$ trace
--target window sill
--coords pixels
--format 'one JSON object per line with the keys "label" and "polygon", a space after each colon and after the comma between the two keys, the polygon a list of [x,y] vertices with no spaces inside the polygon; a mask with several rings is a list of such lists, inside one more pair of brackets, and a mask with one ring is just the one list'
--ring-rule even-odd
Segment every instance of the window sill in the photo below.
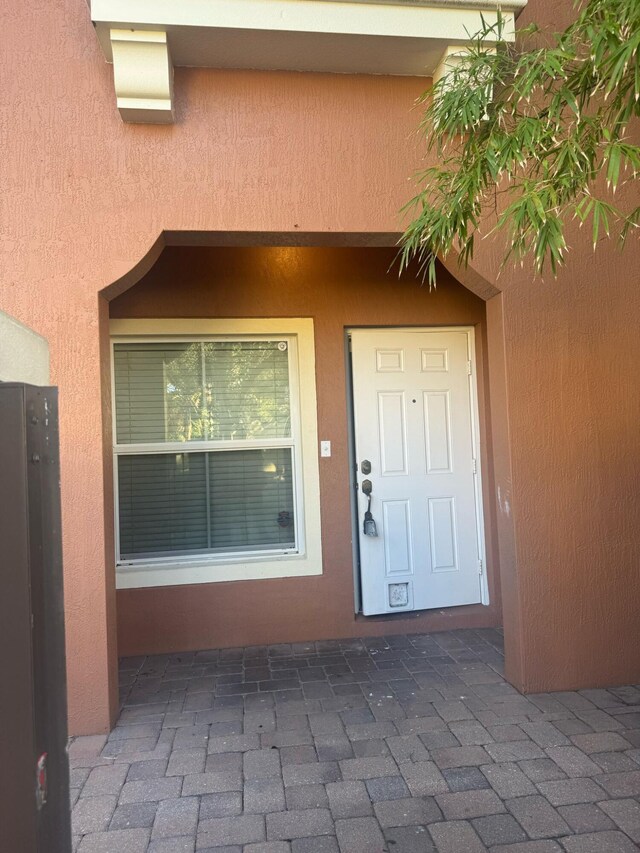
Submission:
{"label": "window sill", "polygon": [[322,575],[322,561],[311,560],[308,556],[294,555],[278,555],[270,558],[263,556],[254,559],[235,562],[193,561],[157,564],[118,565],[116,572],[116,589],[123,589],[242,581]]}

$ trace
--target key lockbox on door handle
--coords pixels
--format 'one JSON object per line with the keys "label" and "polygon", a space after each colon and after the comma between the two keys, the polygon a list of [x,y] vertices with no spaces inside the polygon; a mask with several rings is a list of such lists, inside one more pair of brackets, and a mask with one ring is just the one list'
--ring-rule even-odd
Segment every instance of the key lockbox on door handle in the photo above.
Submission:
{"label": "key lockbox on door handle", "polygon": [[[363,492],[368,498],[367,509],[365,513],[363,525],[363,533],[368,536],[374,537],[378,536],[376,523],[371,512],[372,492],[372,481],[367,479],[363,481],[361,487]],[[364,472],[365,464],[366,464],[370,470],[370,464],[365,460],[361,466]]]}

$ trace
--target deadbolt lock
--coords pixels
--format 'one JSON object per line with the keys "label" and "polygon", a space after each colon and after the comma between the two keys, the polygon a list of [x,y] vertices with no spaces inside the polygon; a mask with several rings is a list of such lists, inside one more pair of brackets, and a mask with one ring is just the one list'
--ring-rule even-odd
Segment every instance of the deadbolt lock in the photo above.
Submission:
{"label": "deadbolt lock", "polygon": [[367,475],[371,473],[371,465],[370,460],[366,459],[362,461],[361,466],[361,472],[365,475]]}

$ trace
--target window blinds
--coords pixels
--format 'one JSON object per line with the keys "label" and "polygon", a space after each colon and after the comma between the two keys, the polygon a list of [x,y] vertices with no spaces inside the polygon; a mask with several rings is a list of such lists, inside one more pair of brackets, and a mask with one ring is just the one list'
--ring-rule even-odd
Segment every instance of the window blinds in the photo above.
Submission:
{"label": "window blinds", "polygon": [[124,560],[202,552],[237,552],[253,550],[287,549],[295,547],[295,525],[291,448],[200,453],[125,455],[118,457],[120,556]]}
{"label": "window blinds", "polygon": [[[288,341],[256,340],[221,341],[116,343],[114,347],[115,412],[120,560],[131,560],[183,555],[295,549],[294,444],[291,427]],[[184,443],[185,452],[162,448],[169,443]],[[255,447],[263,440],[278,445],[281,438],[283,446]],[[251,440],[251,448],[242,449],[242,443]]]}
{"label": "window blinds", "polygon": [[117,443],[122,444],[282,438],[291,436],[288,353],[287,341],[216,341],[184,343],[117,343],[114,349],[116,428]]}

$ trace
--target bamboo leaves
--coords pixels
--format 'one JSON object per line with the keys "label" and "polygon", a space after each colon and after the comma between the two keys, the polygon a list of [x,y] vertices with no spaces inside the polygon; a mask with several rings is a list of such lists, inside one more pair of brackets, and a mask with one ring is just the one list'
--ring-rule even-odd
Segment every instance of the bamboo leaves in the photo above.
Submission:
{"label": "bamboo leaves", "polygon": [[533,26],[520,32],[516,48],[505,39],[503,18],[498,14],[495,23],[485,21],[467,50],[421,100],[425,112],[420,127],[425,136],[427,153],[438,162],[417,175],[419,191],[403,209],[413,217],[402,238],[402,266],[416,255],[431,286],[435,285],[435,258],[455,251],[464,265],[472,259],[480,226],[486,234],[488,217],[494,217],[491,231],[507,229],[511,243],[504,260],[532,258],[535,269],[540,274],[548,263],[554,274],[566,258],[565,226],[570,219],[591,223],[594,244],[617,228],[622,243],[640,226],[640,208],[626,212],[596,193],[596,187],[612,194],[622,185],[636,180],[640,169],[640,148],[632,142],[627,127],[640,117],[640,3],[636,0],[586,0],[571,27],[549,40]]}

